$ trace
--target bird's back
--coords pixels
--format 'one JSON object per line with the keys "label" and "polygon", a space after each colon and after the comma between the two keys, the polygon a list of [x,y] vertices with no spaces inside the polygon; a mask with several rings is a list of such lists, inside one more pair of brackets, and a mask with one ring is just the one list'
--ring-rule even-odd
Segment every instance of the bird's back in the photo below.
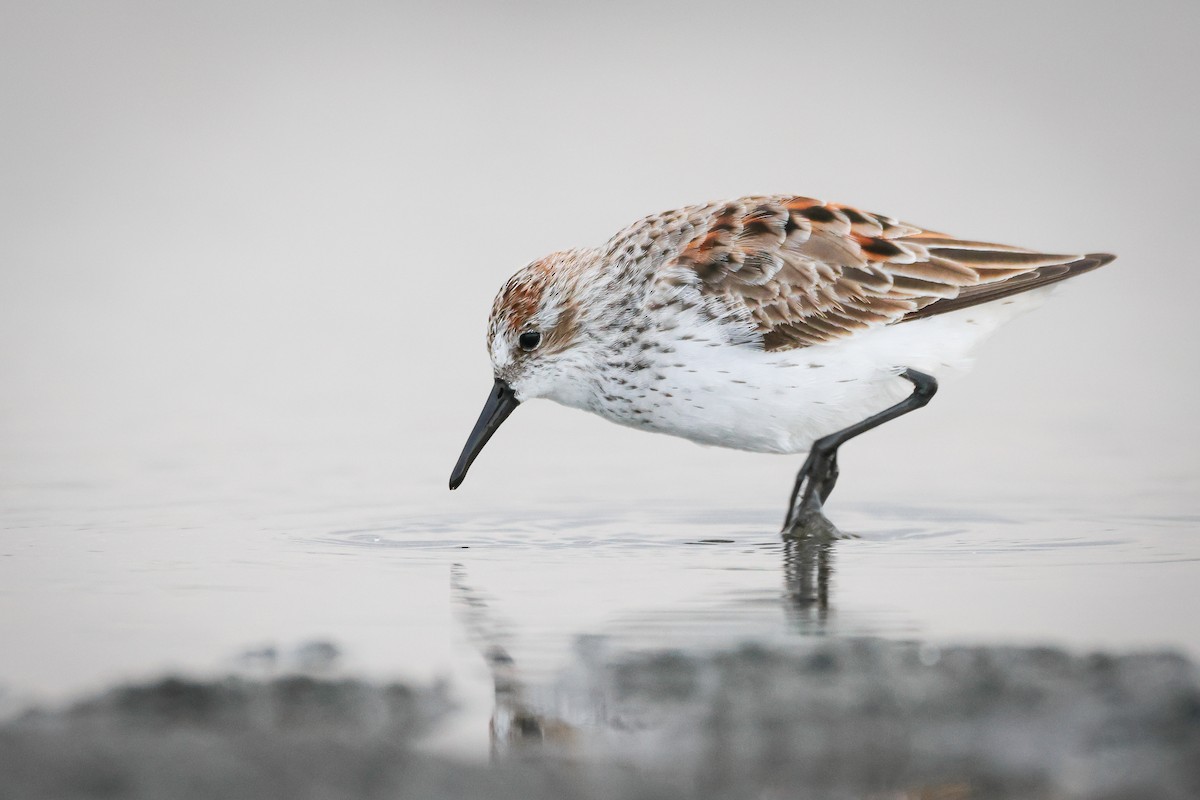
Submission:
{"label": "bird's back", "polygon": [[1004,298],[1072,277],[1114,260],[1109,254],[1050,254],[1018,247],[958,238],[841,204],[826,203],[806,197],[777,195],[748,197],[732,201],[685,208],[648,217],[611,238],[601,259],[612,269],[629,269],[630,263],[653,264],[655,280],[662,291],[648,293],[650,305],[674,294],[674,302],[700,302],[719,312],[741,316],[755,330],[765,350],[786,350],[835,341],[875,327],[916,320]]}
{"label": "bird's back", "polygon": [[907,366],[936,375],[964,366],[973,346],[1014,315],[1037,304],[1046,292],[1038,290],[1111,261],[1109,254],[1061,255],[957,238],[845,206],[792,196],[765,196],[681,209],[649,217],[615,235],[598,255],[610,277],[627,293],[644,281],[634,326],[621,353],[600,367],[601,390],[595,411],[617,422],[718,445],[758,451],[793,452],[807,450],[813,440],[896,402],[910,387],[894,376]]}

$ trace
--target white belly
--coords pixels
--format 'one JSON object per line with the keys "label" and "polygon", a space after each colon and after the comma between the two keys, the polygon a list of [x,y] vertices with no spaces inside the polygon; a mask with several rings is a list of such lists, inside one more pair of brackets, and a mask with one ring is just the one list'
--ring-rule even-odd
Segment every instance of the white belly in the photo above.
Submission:
{"label": "white belly", "polygon": [[815,439],[846,427],[901,400],[912,392],[912,385],[897,374],[907,366],[938,377],[967,368],[971,349],[1003,322],[1040,302],[1042,292],[1032,292],[1020,297],[897,325],[870,330],[835,343],[772,353],[745,346],[711,346],[690,341],[678,342],[674,352],[638,375],[647,376],[625,388],[634,401],[591,409],[614,421],[644,429],[683,437],[699,443],[760,452],[791,453],[807,451]]}

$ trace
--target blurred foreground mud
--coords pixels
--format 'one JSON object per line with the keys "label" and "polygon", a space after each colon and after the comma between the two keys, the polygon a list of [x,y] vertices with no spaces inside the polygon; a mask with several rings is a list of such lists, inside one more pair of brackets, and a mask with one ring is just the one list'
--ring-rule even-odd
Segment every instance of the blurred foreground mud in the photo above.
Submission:
{"label": "blurred foreground mud", "polygon": [[444,691],[297,676],[265,680],[231,678],[209,683],[170,678],[154,684],[117,687],[59,712],[31,711],[0,727],[0,798],[685,798],[794,797],[955,800],[970,798],[1200,798],[1200,686],[1194,664],[1172,654],[1072,655],[1058,650],[978,647],[945,649],[873,639],[820,642],[785,651],[750,647],[703,656],[670,652],[604,655],[602,646],[586,645],[553,692],[516,693],[509,663],[498,686],[492,763],[461,763],[421,750],[421,739],[454,711]]}

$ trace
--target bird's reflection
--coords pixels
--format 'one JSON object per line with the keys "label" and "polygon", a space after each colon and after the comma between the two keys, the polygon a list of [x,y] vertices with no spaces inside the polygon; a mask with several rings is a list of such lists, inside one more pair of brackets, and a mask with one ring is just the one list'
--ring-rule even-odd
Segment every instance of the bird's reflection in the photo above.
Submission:
{"label": "bird's reflection", "polygon": [[[458,615],[487,664],[493,682],[494,704],[489,726],[492,758],[497,759],[533,750],[560,749],[573,745],[580,732],[577,726],[567,722],[531,698],[531,689],[521,677],[521,671],[511,654],[512,625],[502,620],[490,605],[486,597],[469,584],[464,565],[455,564],[451,573],[451,591]],[[786,538],[783,543],[781,566],[784,587],[781,606],[789,630],[802,635],[824,635],[829,633],[835,540],[825,537]],[[603,713],[591,715],[602,727]]]}
{"label": "bird's reflection", "polygon": [[508,626],[496,616],[484,596],[469,586],[463,565],[455,564],[451,572],[452,598],[470,635],[486,660],[493,684],[494,704],[489,726],[490,753],[494,761],[532,749],[541,749],[547,746],[561,748],[573,742],[575,730],[571,725],[536,708],[527,697],[527,688],[521,679],[519,670],[504,641],[508,638]]}
{"label": "bird's reflection", "polygon": [[[707,663],[720,673],[722,658],[709,662],[700,651],[694,657],[667,649],[657,652],[604,652],[603,644],[594,652],[583,646],[576,650],[589,682],[568,681],[549,694],[528,679],[512,656],[513,626],[503,621],[485,595],[468,584],[465,567],[456,564],[451,575],[451,592],[459,616],[487,664],[492,679],[494,703],[488,725],[492,761],[553,758],[564,770],[582,766],[591,757],[601,762],[614,753],[642,752],[641,744],[629,749],[630,737],[653,736],[653,728],[664,723],[663,718],[640,719],[641,705],[629,707],[620,686],[630,680],[678,714],[705,720],[704,728],[694,730],[699,741],[714,749],[697,768],[703,776],[708,766],[724,770],[735,756],[752,759],[758,727],[742,727],[758,713],[752,697],[746,697],[742,710],[717,704],[707,711],[704,703],[720,697],[738,697],[737,680],[724,688],[693,679]],[[787,538],[779,551],[784,588],[779,600],[789,631],[804,636],[826,636],[832,632],[834,551],[839,541],[822,537]],[[900,788],[847,794],[865,800],[967,800],[974,796],[970,782],[947,775],[945,779],[924,783],[900,772],[893,777]],[[814,670],[815,691],[835,677],[836,657],[826,655],[823,659],[797,661],[795,669],[782,673],[790,676]],[[854,705],[846,717],[822,718],[819,703],[812,723],[826,726],[837,736],[853,730]],[[731,642],[724,658],[745,659],[746,670],[762,666],[761,658]],[[852,782],[868,779],[835,765],[826,768]],[[632,658],[637,677],[612,665]],[[737,778],[754,783],[753,770]],[[656,753],[674,752],[659,741]],[[813,767],[813,774],[820,775],[825,768]],[[882,649],[870,658],[881,658]]]}
{"label": "bird's reflection", "polygon": [[[493,691],[489,730],[493,760],[553,760],[560,773],[584,777],[594,767],[631,764],[657,778],[682,776],[717,796],[819,796],[834,786],[839,796],[864,800],[954,800],[1056,796],[1054,783],[1038,779],[1082,758],[1095,765],[1121,751],[1130,762],[1176,751],[1139,733],[1145,729],[1173,730],[1196,719],[1162,700],[1173,691],[1185,711],[1195,706],[1194,669],[1177,655],[1081,656],[1041,646],[993,645],[948,646],[916,637],[910,625],[899,629],[872,627],[857,603],[858,563],[855,543],[820,537],[791,538],[750,548],[730,536],[687,543],[705,545],[693,592],[714,600],[703,605],[678,602],[637,605],[635,612],[578,633],[573,658],[554,658],[553,675],[546,675],[536,646],[522,657],[515,633],[485,596],[469,585],[465,568],[456,566],[451,581],[454,606],[489,668]],[[616,609],[620,575],[604,567],[602,591],[586,595]],[[739,594],[721,594],[731,569],[739,569]],[[842,583],[834,582],[835,549],[844,547]],[[1113,737],[1115,750],[1094,751],[1095,737]],[[525,623],[526,638],[545,621],[535,613]],[[748,557],[730,566],[728,559],[734,553]],[[1062,715],[1063,707],[1084,709],[1083,713]],[[1125,705],[1112,705],[1116,686]],[[1131,728],[1126,719],[1146,719]]]}
{"label": "bird's reflection", "polygon": [[838,540],[821,537],[806,537],[802,538],[785,538],[783,547],[784,612],[791,628],[800,633],[816,634],[825,633],[830,619],[832,582],[834,567],[833,551]]}

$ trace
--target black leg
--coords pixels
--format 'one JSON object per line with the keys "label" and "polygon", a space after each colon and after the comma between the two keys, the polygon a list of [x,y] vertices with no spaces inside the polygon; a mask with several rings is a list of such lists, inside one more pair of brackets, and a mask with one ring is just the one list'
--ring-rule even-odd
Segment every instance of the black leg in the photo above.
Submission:
{"label": "black leg", "polygon": [[814,527],[818,533],[836,533],[836,529],[823,517],[822,508],[838,479],[837,449],[845,442],[888,421],[926,405],[937,391],[937,380],[931,376],[913,369],[905,369],[900,375],[912,383],[915,389],[909,397],[887,409],[853,425],[817,440],[810,451],[807,459],[797,476],[784,526],[784,533],[802,533]]}

